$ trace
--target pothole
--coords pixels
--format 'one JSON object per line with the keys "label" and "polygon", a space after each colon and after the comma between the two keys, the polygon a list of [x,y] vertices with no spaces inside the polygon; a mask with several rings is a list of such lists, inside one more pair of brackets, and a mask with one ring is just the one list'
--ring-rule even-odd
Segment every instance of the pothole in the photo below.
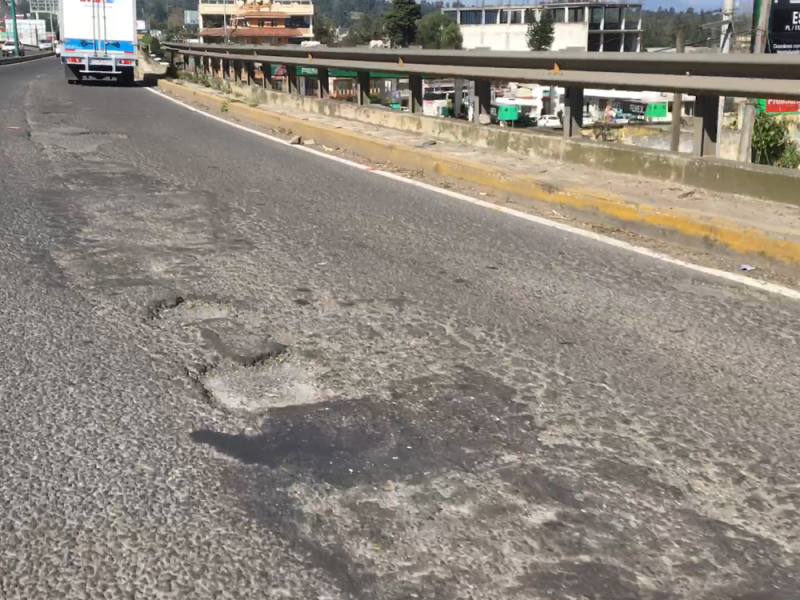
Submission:
{"label": "pothole", "polygon": [[277,359],[270,362],[264,362],[251,366],[243,366],[226,359],[220,365],[195,373],[194,378],[202,387],[207,398],[214,404],[229,411],[256,414],[263,413],[271,409],[293,406],[315,404],[329,400],[335,396],[332,390],[321,388],[316,384],[314,376],[308,370],[289,361]]}
{"label": "pothole", "polygon": [[189,334],[203,350],[193,355],[201,361],[201,366],[187,367],[186,373],[207,403],[233,413],[256,414],[275,408],[319,403],[332,399],[336,394],[318,383],[314,367],[298,364],[288,351],[287,346],[271,338],[269,331],[273,326],[266,318],[232,303],[209,299],[190,298],[185,295],[174,294],[152,303],[147,310],[148,318]]}

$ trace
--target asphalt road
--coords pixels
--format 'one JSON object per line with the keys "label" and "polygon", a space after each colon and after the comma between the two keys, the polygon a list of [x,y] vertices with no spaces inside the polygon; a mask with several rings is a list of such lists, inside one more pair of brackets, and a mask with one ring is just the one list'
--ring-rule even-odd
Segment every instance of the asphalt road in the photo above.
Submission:
{"label": "asphalt road", "polygon": [[795,600],[800,595],[800,304],[359,171],[213,122],[142,89],[67,85],[56,60],[0,68],[0,476],[0,599],[68,598],[519,599],[664,600]]}

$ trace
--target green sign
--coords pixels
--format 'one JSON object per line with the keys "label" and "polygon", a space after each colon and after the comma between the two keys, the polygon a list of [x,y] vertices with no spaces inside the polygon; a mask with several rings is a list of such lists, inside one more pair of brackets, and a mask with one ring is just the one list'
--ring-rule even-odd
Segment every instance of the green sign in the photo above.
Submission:
{"label": "green sign", "polygon": [[[296,76],[303,77],[318,77],[318,70],[314,67],[295,66],[295,72]],[[408,78],[407,74],[392,73],[384,72],[370,72],[370,78],[375,79],[393,79]],[[329,77],[346,78],[356,78],[358,72],[354,71],[335,69],[329,69]],[[271,64],[270,66],[271,76],[285,76],[285,68],[283,65]]]}
{"label": "green sign", "polygon": [[667,103],[650,103],[646,106],[644,115],[646,119],[661,118],[667,118],[668,107]]}

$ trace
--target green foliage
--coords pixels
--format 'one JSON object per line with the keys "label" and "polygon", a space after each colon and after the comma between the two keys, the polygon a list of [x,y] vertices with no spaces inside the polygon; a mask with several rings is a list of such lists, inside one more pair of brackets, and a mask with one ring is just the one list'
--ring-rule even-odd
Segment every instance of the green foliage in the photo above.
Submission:
{"label": "green foliage", "polygon": [[753,160],[758,164],[770,165],[784,168],[797,169],[800,165],[800,149],[797,142],[792,138],[787,121],[782,118],[770,116],[764,113],[758,113],[755,123],[752,141]]}
{"label": "green foliage", "polygon": [[527,37],[527,44],[529,48],[534,51],[549,51],[553,43],[555,34],[553,21],[549,14],[543,12],[538,22],[533,15],[532,11],[528,10],[526,16],[526,22],[528,22]]}
{"label": "green foliage", "polygon": [[463,41],[462,35],[458,24],[452,19],[437,11],[429,13],[419,20],[417,30],[417,41],[424,49],[461,49]]}
{"label": "green foliage", "polygon": [[417,30],[417,22],[421,17],[421,7],[413,0],[393,0],[391,7],[383,14],[384,29],[387,36],[392,42],[395,45],[406,47],[416,40]]}
{"label": "green foliage", "polygon": [[152,37],[149,44],[150,52],[154,54],[159,57],[163,55],[161,49],[161,45],[160,40],[156,37]]}
{"label": "green foliage", "polygon": [[343,46],[354,46],[366,44],[373,40],[382,39],[384,34],[383,25],[381,18],[377,16],[369,14],[364,14],[351,28],[349,33],[342,41]]}
{"label": "green foliage", "polygon": [[336,31],[332,20],[326,17],[320,15],[313,18],[313,31],[314,39],[322,44],[329,45],[336,41]]}
{"label": "green foliage", "polygon": [[[319,16],[323,16],[331,20],[335,27],[344,26],[351,26],[359,20],[364,15],[379,17],[389,8],[390,3],[385,0],[314,0],[315,19]],[[438,11],[444,6],[444,2],[437,0],[433,2],[424,0],[419,4],[421,16]]]}
{"label": "green foliage", "polygon": [[[684,29],[686,46],[699,47],[719,47],[719,29],[709,28],[703,29],[704,24],[719,22],[719,11],[713,12],[696,11],[692,8],[688,8],[685,12],[679,12],[674,9],[659,8],[658,10],[642,10],[643,48],[674,48],[677,30],[681,27]],[[752,14],[742,14],[735,17],[735,28],[737,32],[748,31],[752,28]]]}
{"label": "green foliage", "polygon": [[198,10],[198,0],[169,0],[168,3],[163,0],[138,0],[137,5],[137,18],[149,21],[151,29],[161,30],[166,31],[169,25],[174,28],[182,28],[183,24],[183,12],[186,10]]}

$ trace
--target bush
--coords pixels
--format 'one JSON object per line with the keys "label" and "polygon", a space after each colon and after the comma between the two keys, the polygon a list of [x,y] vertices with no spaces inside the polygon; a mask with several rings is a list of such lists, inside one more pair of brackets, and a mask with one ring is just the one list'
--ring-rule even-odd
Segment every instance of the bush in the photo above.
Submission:
{"label": "bush", "polygon": [[152,53],[159,57],[164,56],[161,50],[161,46],[160,41],[157,37],[153,37],[150,42],[149,47]]}
{"label": "bush", "polygon": [[785,119],[777,117],[771,117],[765,113],[757,113],[752,141],[753,163],[769,165],[796,170],[800,165],[800,149],[797,142],[792,138],[789,126]]}

